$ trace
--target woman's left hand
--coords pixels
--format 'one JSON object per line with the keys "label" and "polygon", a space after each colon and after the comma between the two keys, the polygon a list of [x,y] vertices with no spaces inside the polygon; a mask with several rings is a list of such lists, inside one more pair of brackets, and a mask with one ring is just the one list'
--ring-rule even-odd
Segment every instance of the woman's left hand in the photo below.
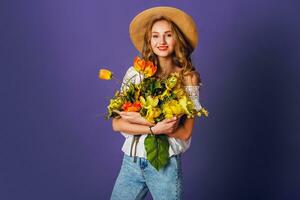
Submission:
{"label": "woman's left hand", "polygon": [[139,124],[144,125],[151,126],[153,126],[156,125],[148,121],[144,118],[141,116],[139,112],[134,112],[120,111],[114,110],[114,112],[118,113],[121,117],[123,119],[131,123]]}
{"label": "woman's left hand", "polygon": [[183,114],[180,115],[175,118],[177,119],[175,124],[173,126],[173,132],[168,133],[165,135],[171,136],[172,138],[172,136],[176,130],[180,127],[180,124],[181,118],[185,115]]}

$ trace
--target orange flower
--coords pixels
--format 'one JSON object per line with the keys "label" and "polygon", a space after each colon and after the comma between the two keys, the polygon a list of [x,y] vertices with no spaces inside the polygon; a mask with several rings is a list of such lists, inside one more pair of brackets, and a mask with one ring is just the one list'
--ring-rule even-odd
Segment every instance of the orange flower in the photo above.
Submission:
{"label": "orange flower", "polygon": [[154,63],[150,61],[146,61],[142,59],[137,56],[134,60],[134,65],[133,65],[136,70],[141,73],[145,75],[145,77],[149,77],[155,74],[155,73],[157,69],[157,67],[153,64]]}
{"label": "orange flower", "polygon": [[138,112],[141,108],[142,106],[140,102],[138,101],[133,103],[127,102],[122,105],[122,109],[125,111],[132,112]]}
{"label": "orange flower", "polygon": [[128,107],[129,107],[133,104],[129,102],[125,102],[122,106],[122,109],[125,111],[127,111]]}
{"label": "orange flower", "polygon": [[113,75],[111,71],[107,69],[100,69],[99,72],[99,79],[106,80],[111,80],[111,79]]}
{"label": "orange flower", "polygon": [[134,60],[134,65],[133,65],[135,69],[139,72],[143,72],[145,68],[145,64],[146,64],[145,60],[142,59],[137,56],[136,56]]}
{"label": "orange flower", "polygon": [[146,62],[146,67],[145,65],[144,73],[146,77],[150,77],[154,75],[157,69],[157,68],[151,61],[147,61],[149,62]]}

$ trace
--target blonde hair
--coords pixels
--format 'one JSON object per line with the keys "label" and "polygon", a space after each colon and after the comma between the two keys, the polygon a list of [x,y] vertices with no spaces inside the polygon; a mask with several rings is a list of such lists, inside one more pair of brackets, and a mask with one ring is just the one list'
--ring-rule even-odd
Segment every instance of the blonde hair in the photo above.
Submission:
{"label": "blonde hair", "polygon": [[193,50],[192,46],[190,44],[184,35],[179,28],[173,21],[168,18],[164,16],[158,16],[154,17],[148,22],[146,26],[146,30],[144,38],[144,42],[142,51],[142,55],[143,59],[151,61],[158,67],[160,68],[160,67],[157,55],[152,51],[151,44],[152,28],[155,22],[164,20],[168,22],[170,24],[173,34],[175,42],[175,47],[174,52],[172,56],[173,63],[182,68],[183,68],[182,73],[185,74],[191,72],[197,73],[197,76],[200,78],[198,72],[196,72],[195,68],[192,63],[191,58],[191,54]]}

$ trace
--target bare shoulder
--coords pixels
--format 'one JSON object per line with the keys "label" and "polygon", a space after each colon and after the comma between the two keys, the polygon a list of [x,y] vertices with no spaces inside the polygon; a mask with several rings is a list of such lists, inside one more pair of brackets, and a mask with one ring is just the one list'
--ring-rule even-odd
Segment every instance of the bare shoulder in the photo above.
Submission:
{"label": "bare shoulder", "polygon": [[200,83],[201,82],[199,73],[196,71],[189,71],[191,72],[187,72],[183,74],[183,81],[184,85],[199,85]]}

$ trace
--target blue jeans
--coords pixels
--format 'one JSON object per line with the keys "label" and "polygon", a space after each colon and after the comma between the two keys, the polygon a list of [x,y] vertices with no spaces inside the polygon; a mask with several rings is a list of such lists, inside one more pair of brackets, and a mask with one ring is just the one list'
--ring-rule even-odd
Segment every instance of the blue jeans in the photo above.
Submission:
{"label": "blue jeans", "polygon": [[111,200],[140,200],[144,199],[149,190],[154,200],[178,200],[182,199],[182,177],[181,162],[181,158],[180,154],[172,156],[169,161],[168,165],[158,171],[150,164],[148,160],[141,158],[137,157],[136,164],[133,160],[133,157],[124,154],[122,165],[117,179],[111,195]]}

